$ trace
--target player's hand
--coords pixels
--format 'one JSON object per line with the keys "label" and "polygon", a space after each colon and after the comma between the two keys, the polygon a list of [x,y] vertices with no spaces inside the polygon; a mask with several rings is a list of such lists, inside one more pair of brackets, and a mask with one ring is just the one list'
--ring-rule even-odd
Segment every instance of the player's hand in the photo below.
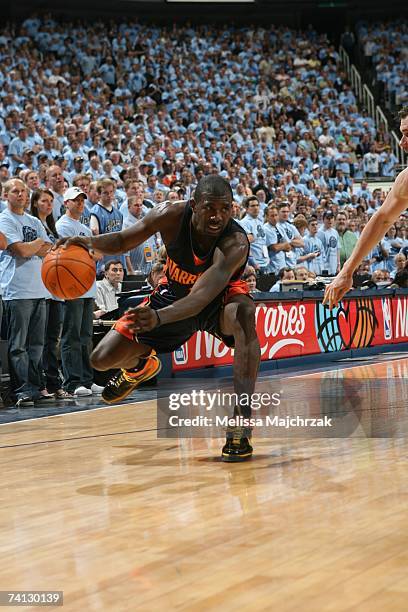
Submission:
{"label": "player's hand", "polygon": [[127,318],[126,326],[132,333],[141,333],[150,331],[159,325],[159,318],[155,310],[147,306],[140,306],[138,307],[129,309],[125,314],[126,320]]}
{"label": "player's hand", "polygon": [[89,237],[78,236],[72,237],[67,238],[67,237],[59,239],[54,246],[53,249],[54,251],[60,247],[67,248],[68,246],[75,245],[83,247],[88,250],[92,249],[91,241]]}
{"label": "player's hand", "polygon": [[335,307],[337,307],[339,302],[342,298],[352,287],[353,279],[352,275],[348,274],[347,272],[341,271],[337,276],[326,288],[323,300],[324,305],[329,305],[330,310]]}
{"label": "player's hand", "polygon": [[46,255],[51,249],[53,245],[49,242],[47,241],[43,241],[43,243],[40,247],[40,248],[36,253],[37,256],[41,257],[45,257]]}

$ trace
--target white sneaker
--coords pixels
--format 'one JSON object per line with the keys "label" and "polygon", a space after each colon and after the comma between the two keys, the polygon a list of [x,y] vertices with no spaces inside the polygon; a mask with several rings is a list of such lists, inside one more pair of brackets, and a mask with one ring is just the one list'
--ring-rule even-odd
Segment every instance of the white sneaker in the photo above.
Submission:
{"label": "white sneaker", "polygon": [[94,383],[91,385],[91,390],[92,394],[98,395],[102,394],[102,392],[104,389],[105,388]]}
{"label": "white sneaker", "polygon": [[74,396],[79,396],[83,397],[92,395],[92,393],[91,389],[89,389],[83,386],[79,386],[74,392]]}

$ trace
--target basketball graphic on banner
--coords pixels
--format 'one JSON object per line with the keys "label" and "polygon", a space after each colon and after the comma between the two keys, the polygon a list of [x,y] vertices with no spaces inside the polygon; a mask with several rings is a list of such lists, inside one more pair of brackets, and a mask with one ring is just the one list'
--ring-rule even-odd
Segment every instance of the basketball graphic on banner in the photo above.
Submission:
{"label": "basketball graphic on banner", "polygon": [[378,324],[372,299],[368,298],[356,298],[358,299],[347,301],[346,303],[340,302],[339,307],[332,310],[320,303],[316,304],[315,321],[317,338],[322,351],[329,352],[343,350],[353,348],[361,348],[370,346],[373,340],[376,328]]}

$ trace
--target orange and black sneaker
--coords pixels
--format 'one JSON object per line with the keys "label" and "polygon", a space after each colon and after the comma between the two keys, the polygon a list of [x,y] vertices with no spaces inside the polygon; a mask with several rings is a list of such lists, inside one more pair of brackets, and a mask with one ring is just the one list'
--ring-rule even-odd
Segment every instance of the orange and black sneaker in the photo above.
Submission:
{"label": "orange and black sneaker", "polygon": [[113,404],[125,398],[142,383],[154,378],[161,370],[162,366],[160,361],[155,352],[142,361],[146,362],[141,364],[140,368],[133,370],[122,369],[109,380],[102,393],[102,399],[109,404]]}
{"label": "orange and black sneaker", "polygon": [[242,427],[235,427],[227,431],[227,437],[226,442],[222,450],[221,460],[225,462],[240,462],[248,460],[252,457],[253,449],[250,443],[250,439],[245,434]]}

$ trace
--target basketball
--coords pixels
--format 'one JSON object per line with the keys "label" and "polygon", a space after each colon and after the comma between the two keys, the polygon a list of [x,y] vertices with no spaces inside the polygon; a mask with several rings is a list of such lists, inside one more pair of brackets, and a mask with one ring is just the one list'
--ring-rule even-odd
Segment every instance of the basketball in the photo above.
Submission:
{"label": "basketball", "polygon": [[76,299],[82,296],[91,288],[96,276],[96,268],[95,263],[86,249],[80,246],[73,245],[66,248],[61,247],[48,253],[44,259],[42,267],[42,279],[47,289],[56,297],[62,299]]}

